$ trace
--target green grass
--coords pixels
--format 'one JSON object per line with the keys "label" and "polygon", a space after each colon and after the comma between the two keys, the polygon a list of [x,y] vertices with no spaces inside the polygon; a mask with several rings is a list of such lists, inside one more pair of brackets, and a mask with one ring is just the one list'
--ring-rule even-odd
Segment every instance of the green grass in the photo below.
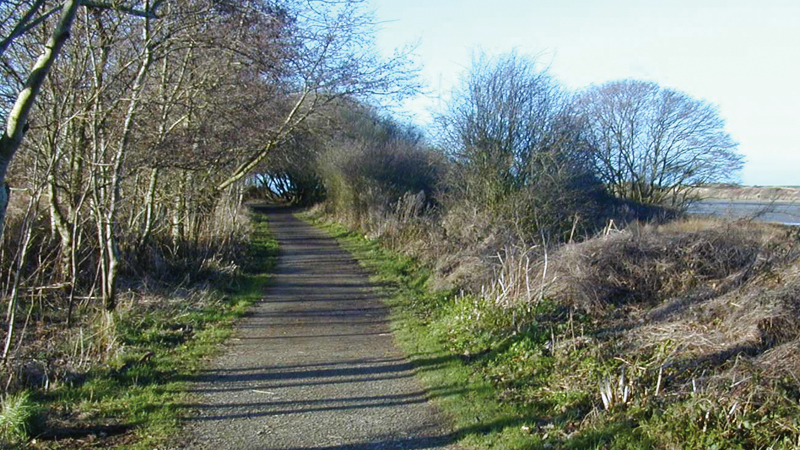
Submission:
{"label": "green grass", "polygon": [[387,292],[392,310],[393,329],[397,342],[415,366],[418,375],[428,389],[431,397],[452,419],[452,425],[458,441],[470,447],[513,449],[531,448],[542,442],[540,436],[530,431],[536,427],[537,415],[520,410],[520,406],[498,400],[499,392],[489,377],[476,370],[462,351],[468,347],[477,353],[481,351],[477,343],[466,344],[453,335],[450,341],[459,351],[445,344],[446,323],[458,314],[460,299],[448,292],[431,293],[425,286],[430,274],[411,258],[385,250],[378,243],[364,239],[361,234],[353,233],[336,223],[316,221],[306,215],[304,218],[325,229],[335,237],[367,267],[375,273],[375,280],[391,287]]}
{"label": "green grass", "polygon": [[[716,398],[690,393],[682,396],[654,397],[655,372],[643,369],[658,363],[671,348],[669,342],[652,350],[652,354],[627,354],[616,340],[599,340],[594,319],[546,300],[535,306],[505,310],[474,296],[428,290],[429,272],[412,258],[386,250],[377,242],[366,240],[362,233],[354,233],[338,224],[305,215],[305,219],[328,231],[374,273],[376,280],[387,287],[395,338],[416,367],[416,371],[435,402],[450,416],[457,441],[471,449],[544,449],[755,448],[797,448],[800,414],[796,393],[789,392],[783,400],[732,417]],[[623,366],[632,389],[629,402],[605,411],[600,400],[600,382],[605,379],[617,380]]]}
{"label": "green grass", "polygon": [[26,441],[30,437],[30,433],[33,422],[37,412],[37,405],[32,401],[30,391],[25,391],[15,394],[5,394],[0,402],[0,442],[4,442],[12,444]]}
{"label": "green grass", "polygon": [[[74,417],[81,417],[89,433],[112,433],[123,430],[127,438],[121,440],[121,448],[152,449],[179,432],[181,417],[186,414],[191,400],[186,392],[186,383],[232,333],[232,326],[262,294],[263,287],[267,284],[277,253],[277,243],[269,233],[265,216],[256,213],[252,216],[254,231],[250,239],[252,244],[245,273],[214,287],[213,301],[205,303],[202,308],[193,308],[178,304],[171,308],[157,308],[144,313],[136,308],[110,317],[113,338],[123,345],[124,352],[116,361],[95,368],[75,382],[63,385],[48,393],[38,395],[36,399],[51,417],[64,416],[68,426],[75,426]],[[59,446],[54,442],[40,441],[39,446]]]}

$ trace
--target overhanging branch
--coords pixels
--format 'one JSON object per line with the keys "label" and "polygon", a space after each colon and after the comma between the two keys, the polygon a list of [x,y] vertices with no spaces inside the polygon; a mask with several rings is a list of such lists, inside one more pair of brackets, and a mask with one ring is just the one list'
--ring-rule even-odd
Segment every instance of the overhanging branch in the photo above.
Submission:
{"label": "overhanging branch", "polygon": [[81,4],[86,7],[106,10],[110,10],[122,12],[135,16],[145,18],[154,19],[158,18],[156,11],[163,2],[163,0],[156,1],[152,6],[145,10],[138,9],[109,3],[92,1],[93,0],[82,0]]}

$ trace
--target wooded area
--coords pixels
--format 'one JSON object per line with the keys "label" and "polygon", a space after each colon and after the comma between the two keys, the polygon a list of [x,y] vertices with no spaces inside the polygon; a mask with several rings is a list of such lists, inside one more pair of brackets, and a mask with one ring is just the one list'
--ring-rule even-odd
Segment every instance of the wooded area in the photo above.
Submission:
{"label": "wooded area", "polygon": [[[6,127],[0,143],[0,279],[5,315],[1,378],[7,393],[50,388],[99,361],[108,361],[121,346],[113,343],[118,309],[147,309],[141,300],[162,290],[189,289],[242,270],[251,225],[244,203],[249,200],[311,206],[431,269],[430,288],[450,292],[451,307],[491,311],[501,325],[475,322],[467,334],[490,328],[473,350],[484,351],[547,322],[554,359],[557,333],[567,332],[552,315],[583,314],[588,328],[616,314],[614,320],[653,300],[707,289],[707,300],[750,282],[766,260],[779,273],[795,262],[796,250],[773,229],[723,233],[709,225],[637,225],[639,220],[660,223],[677,216],[693,198],[693,186],[735,180],[743,162],[714,105],[650,82],[621,80],[570,93],[533,58],[516,52],[499,55],[477,55],[427,131],[393,116],[392,107],[420,90],[412,46],[384,56],[374,48],[377,25],[364,0],[130,0],[14,0],[0,3],[0,106]],[[781,297],[774,311],[751,317],[753,324],[786,314],[788,299]],[[620,348],[603,341],[597,345],[612,360]],[[542,305],[552,305],[545,320],[535,314]],[[585,417],[588,399],[582,397],[579,416]],[[762,350],[793,340],[783,336]],[[548,340],[537,327],[537,346]],[[673,372],[674,384],[689,382]],[[61,338],[73,351],[55,345]]]}
{"label": "wooded area", "polygon": [[66,379],[125,354],[117,323],[120,304],[147,313],[146,298],[170,299],[177,292],[205,292],[215,280],[242,271],[250,226],[242,201],[255,169],[278,147],[297,146],[302,139],[326,133],[329,113],[343,102],[358,102],[370,98],[399,99],[416,92],[415,70],[407,48],[385,58],[374,51],[375,22],[362,1],[163,1],[20,0],[0,3],[1,70],[0,103],[5,128],[0,144],[0,183],[1,293],[6,312],[3,324],[2,380],[9,395],[29,388],[50,390]]}
{"label": "wooded area", "polygon": [[236,215],[241,206],[245,180],[274,148],[291,140],[305,124],[341,100],[377,95],[401,97],[415,91],[412,67],[404,50],[387,59],[374,54],[371,43],[374,24],[359,1],[280,2],[160,1],[99,3],[86,1],[52,2],[38,0],[3,3],[3,110],[6,126],[0,153],[0,182],[7,186],[0,203],[0,222],[5,224],[2,268],[9,326],[3,359],[10,356],[19,301],[30,302],[28,291],[54,297],[56,309],[65,309],[66,326],[71,326],[76,299],[94,299],[109,313],[117,307],[121,272],[131,275],[145,267],[159,267],[164,259],[186,258],[197,263],[226,254],[228,242],[241,226]]}

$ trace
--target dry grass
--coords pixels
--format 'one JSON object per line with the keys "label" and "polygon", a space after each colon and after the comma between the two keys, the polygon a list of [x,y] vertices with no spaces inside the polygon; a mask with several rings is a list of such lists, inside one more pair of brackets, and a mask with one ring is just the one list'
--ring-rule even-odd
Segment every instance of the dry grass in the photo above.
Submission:
{"label": "dry grass", "polygon": [[647,361],[650,366],[665,369],[665,382],[674,393],[695,391],[699,385],[731,403],[749,401],[774,393],[768,387],[787,382],[800,389],[800,309],[800,241],[792,231],[778,226],[741,222],[737,223],[699,219],[690,219],[659,226],[638,225],[597,237],[582,243],[563,246],[554,257],[552,277],[545,280],[554,283],[546,294],[560,304],[585,310],[595,318],[598,339],[613,344],[607,357]]}
{"label": "dry grass", "polygon": [[517,245],[507,247],[497,255],[492,279],[490,283],[482,289],[481,297],[491,300],[497,306],[504,309],[509,309],[522,303],[529,304],[541,301],[548,286],[547,272],[549,263],[546,252],[539,246],[530,247]]}
{"label": "dry grass", "polygon": [[660,392],[678,395],[704,390],[729,406],[760,401],[776,394],[774,386],[787,383],[800,393],[800,281],[800,241],[795,230],[768,224],[689,218],[661,225],[634,224],[622,230],[611,229],[582,243],[565,244],[548,254],[540,247],[508,246],[496,256],[492,278],[481,291],[481,297],[503,309],[540,302],[544,297],[567,309],[584,311],[593,317],[593,331],[588,337],[602,359],[626,361],[641,368],[646,379],[653,382],[663,375]]}
{"label": "dry grass", "polygon": [[[545,350],[570,369],[548,380],[548,387],[567,392],[584,383],[600,381],[596,404],[604,394],[609,412],[616,403],[633,409],[653,407],[685,418],[689,412],[703,412],[706,423],[699,428],[705,434],[712,409],[717,416],[715,432],[727,436],[741,432],[747,419],[770,414],[784,419],[794,414],[800,393],[800,230],[749,221],[736,222],[703,218],[686,218],[667,222],[608,227],[601,233],[578,242],[550,246],[522,241],[511,223],[463,203],[438,214],[405,214],[403,208],[372,213],[355,225],[393,250],[416,257],[432,269],[432,289],[463,289],[472,303],[461,308],[458,297],[452,302],[453,316],[464,323],[464,349],[489,347],[501,351],[506,340],[487,341],[487,336],[513,336],[520,330],[548,335]],[[762,433],[772,439],[787,433],[800,433],[795,420]],[[622,369],[627,377],[617,390],[612,389]],[[482,326],[492,328],[494,334],[477,330]],[[486,317],[471,315],[477,310]],[[457,326],[445,321],[448,329]]]}
{"label": "dry grass", "polygon": [[[22,274],[16,329],[8,360],[0,368],[0,387],[9,392],[31,389],[48,391],[62,383],[80,379],[90,368],[116,360],[127,351],[118,331],[118,319],[145,320],[149,314],[189,314],[210,306],[220,298],[211,295],[210,283],[224,284],[240,272],[245,259],[250,222],[243,209],[224,206],[216,209],[197,239],[183,242],[178,246],[167,237],[157,236],[139,248],[127,244],[122,254],[123,268],[119,285],[119,304],[113,315],[103,311],[98,291],[91,286],[92,278],[96,273],[92,251],[83,251],[82,276],[71,307],[69,301],[69,286],[50,268],[58,253],[45,247],[56,245],[54,241],[46,238],[47,224],[34,229],[37,234],[36,248],[32,252],[37,258],[30,258]],[[0,258],[0,273],[5,281],[16,260],[14,241],[19,223],[15,215],[10,220]],[[0,320],[0,339],[6,339],[8,324]],[[66,327],[66,317],[71,308],[72,326]],[[68,286],[57,289],[51,287]]]}
{"label": "dry grass", "polygon": [[113,315],[100,310],[80,315],[82,319],[71,328],[66,328],[57,322],[51,323],[43,322],[30,325],[14,355],[0,370],[0,381],[4,389],[13,392],[30,388],[50,391],[62,384],[81,379],[86,371],[96,366],[107,364],[125,354],[127,350],[125,343],[121,341],[117,323],[120,319],[133,323],[146,321],[151,314],[179,318],[218,305],[222,300],[219,295],[213,294],[209,284],[204,282],[191,285],[172,286],[163,284],[149,286],[146,291],[127,291],[121,294],[122,300]]}
{"label": "dry grass", "polygon": [[553,295],[568,299],[578,307],[590,311],[602,310],[610,306],[640,304],[655,307],[665,301],[678,296],[715,296],[733,289],[787,257],[779,228],[759,224],[724,222],[700,219],[690,219],[659,226],[634,224],[623,231],[613,231],[583,243],[567,245],[561,248],[555,257],[558,278]]}
{"label": "dry grass", "polygon": [[475,208],[465,207],[449,211],[445,215],[427,203],[423,193],[407,193],[392,203],[378,192],[367,190],[361,194],[369,197],[368,208],[357,214],[350,210],[338,211],[329,203],[311,208],[310,213],[314,215],[324,215],[363,233],[367,238],[377,240],[385,247],[402,254],[415,257],[427,266],[432,268],[431,287],[435,290],[449,290],[454,289],[479,290],[481,286],[490,282],[493,270],[493,263],[505,242],[510,241],[509,232],[486,213]]}

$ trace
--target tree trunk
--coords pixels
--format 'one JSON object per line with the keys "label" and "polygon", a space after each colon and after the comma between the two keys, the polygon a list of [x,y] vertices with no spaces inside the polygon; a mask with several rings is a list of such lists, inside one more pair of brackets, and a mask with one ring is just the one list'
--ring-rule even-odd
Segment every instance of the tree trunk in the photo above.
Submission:
{"label": "tree trunk", "polygon": [[116,232],[117,212],[121,195],[122,169],[129,145],[135,118],[145,80],[153,59],[149,26],[149,20],[145,19],[143,40],[145,44],[144,58],[131,88],[131,97],[123,125],[122,135],[115,155],[111,183],[107,192],[107,212],[105,217],[103,243],[107,260],[107,270],[105,274],[104,284],[106,288],[103,301],[106,311],[113,312],[116,308],[117,279],[119,272],[119,244]]}
{"label": "tree trunk", "polygon": [[73,227],[64,216],[58,204],[58,198],[57,196],[55,174],[51,172],[48,178],[48,200],[51,218],[51,222],[53,227],[60,237],[61,259],[61,265],[60,270],[62,275],[65,277],[72,273],[72,263]]}
{"label": "tree trunk", "polygon": [[67,0],[63,5],[58,23],[45,45],[44,50],[34,65],[25,83],[23,90],[18,94],[17,99],[12,109],[7,116],[6,129],[0,141],[0,195],[0,238],[2,238],[10,191],[5,180],[9,166],[14,155],[21,145],[24,135],[28,128],[27,123],[28,116],[51,67],[69,36],[70,30],[80,4],[80,0]]}
{"label": "tree trunk", "polygon": [[155,194],[157,185],[159,170],[158,168],[153,168],[151,172],[150,182],[145,200],[145,220],[143,231],[140,240],[139,247],[145,245],[150,236],[153,227],[154,219]]}
{"label": "tree trunk", "polygon": [[186,207],[184,194],[186,189],[187,172],[181,172],[177,191],[175,194],[175,200],[172,221],[172,235],[173,243],[176,247],[185,238],[185,211]]}

